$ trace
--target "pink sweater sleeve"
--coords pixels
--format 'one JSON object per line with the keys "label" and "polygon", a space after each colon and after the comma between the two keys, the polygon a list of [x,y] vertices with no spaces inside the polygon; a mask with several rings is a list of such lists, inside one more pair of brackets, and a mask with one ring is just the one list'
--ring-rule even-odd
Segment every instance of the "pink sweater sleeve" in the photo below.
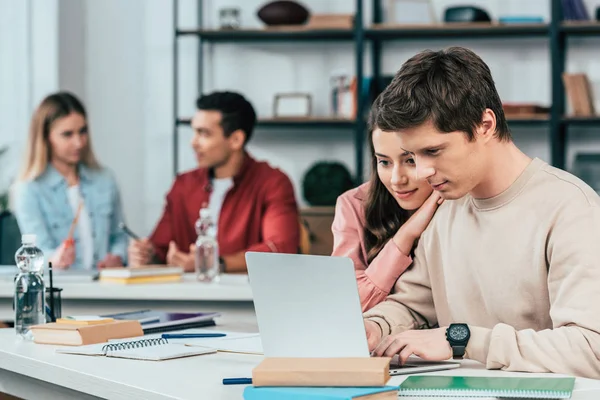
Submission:
{"label": "pink sweater sleeve", "polygon": [[363,312],[368,310],[385,299],[402,273],[413,263],[411,257],[402,253],[392,240],[387,243],[375,259],[368,265],[364,248],[363,225],[361,216],[362,208],[361,204],[354,204],[345,196],[341,196],[337,201],[334,220],[332,226],[334,241],[332,256],[350,257],[354,263],[360,299]]}

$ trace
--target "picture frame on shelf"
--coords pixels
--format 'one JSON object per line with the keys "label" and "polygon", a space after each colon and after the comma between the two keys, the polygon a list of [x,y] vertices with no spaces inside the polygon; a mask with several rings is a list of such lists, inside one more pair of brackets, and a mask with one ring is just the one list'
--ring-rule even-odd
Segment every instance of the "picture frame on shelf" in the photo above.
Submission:
{"label": "picture frame on shelf", "polygon": [[236,7],[224,7],[219,10],[219,29],[224,30],[235,30],[240,28],[241,24],[241,10]]}
{"label": "picture frame on shelf", "polygon": [[431,0],[387,0],[386,4],[387,8],[386,17],[386,23],[396,25],[431,25],[437,22],[433,7]]}
{"label": "picture frame on shelf", "polygon": [[278,93],[275,95],[273,107],[273,114],[274,118],[309,118],[312,114],[312,97],[310,93],[296,92],[290,92],[288,93]]}

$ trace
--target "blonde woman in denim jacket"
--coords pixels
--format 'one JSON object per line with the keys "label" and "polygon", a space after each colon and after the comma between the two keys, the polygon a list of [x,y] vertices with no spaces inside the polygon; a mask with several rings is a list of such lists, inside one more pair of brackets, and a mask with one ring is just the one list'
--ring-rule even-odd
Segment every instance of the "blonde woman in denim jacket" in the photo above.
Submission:
{"label": "blonde woman in denim jacket", "polygon": [[[47,96],[37,108],[33,116],[22,170],[13,192],[15,214],[22,234],[37,234],[37,245],[43,250],[46,261],[51,261],[55,269],[96,269],[119,267],[126,263],[128,238],[118,227],[123,218],[119,192],[115,179],[109,171],[99,165],[92,150],[85,109],[80,101],[70,93],[60,92]],[[72,236],[69,235],[72,222],[78,213],[78,219]]]}

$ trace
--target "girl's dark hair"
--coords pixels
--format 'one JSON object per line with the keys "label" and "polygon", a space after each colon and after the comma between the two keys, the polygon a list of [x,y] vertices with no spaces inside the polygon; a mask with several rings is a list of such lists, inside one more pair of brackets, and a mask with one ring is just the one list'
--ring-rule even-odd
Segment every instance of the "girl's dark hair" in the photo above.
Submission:
{"label": "girl's dark hair", "polygon": [[368,131],[367,137],[371,155],[371,173],[370,182],[367,199],[364,206],[365,212],[365,224],[364,229],[365,245],[367,253],[367,260],[370,264],[373,259],[377,256],[386,244],[406,221],[409,217],[409,212],[400,207],[398,203],[379,178],[377,171],[377,160],[372,139],[380,107],[381,95],[375,101],[369,114]]}

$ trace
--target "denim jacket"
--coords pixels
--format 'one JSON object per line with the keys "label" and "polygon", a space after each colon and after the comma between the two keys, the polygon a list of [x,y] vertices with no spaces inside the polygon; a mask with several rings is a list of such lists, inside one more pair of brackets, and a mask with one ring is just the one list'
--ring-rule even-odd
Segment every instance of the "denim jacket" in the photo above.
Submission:
{"label": "denim jacket", "polygon": [[[14,188],[14,209],[18,224],[22,234],[36,234],[38,246],[43,252],[47,263],[58,246],[66,239],[74,217],[74,213],[68,199],[67,182],[55,168],[49,165],[44,173],[35,180],[20,182]],[[112,174],[106,169],[91,169],[81,165],[79,169],[80,189],[86,209],[90,216],[94,250],[93,267],[109,253],[120,256],[124,264],[126,263],[128,237],[119,228],[119,224],[123,219],[119,190]],[[74,234],[76,259],[70,269],[83,269],[83,252],[79,240],[79,232],[76,228]]]}

